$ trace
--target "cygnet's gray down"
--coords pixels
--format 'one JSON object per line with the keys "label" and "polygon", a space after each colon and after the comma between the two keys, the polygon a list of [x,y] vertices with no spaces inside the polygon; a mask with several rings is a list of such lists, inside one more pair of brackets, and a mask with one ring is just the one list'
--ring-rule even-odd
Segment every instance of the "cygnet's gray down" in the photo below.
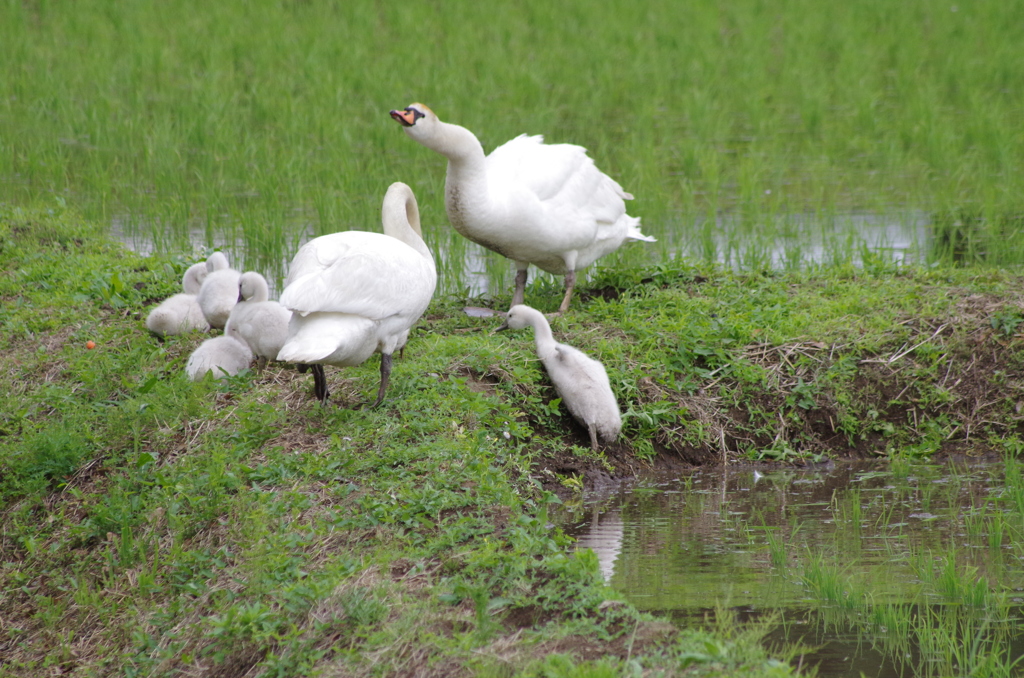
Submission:
{"label": "cygnet's gray down", "polygon": [[269,300],[269,286],[264,276],[254,270],[241,274],[239,286],[239,301],[232,310],[225,328],[225,334],[247,344],[257,359],[257,369],[262,371],[268,360],[276,360],[277,356],[287,339],[289,323],[292,313],[277,302]]}
{"label": "cygnet's gray down", "polygon": [[575,348],[554,340],[548,321],[542,313],[528,306],[516,305],[509,310],[505,324],[498,329],[522,329],[531,325],[534,329],[537,352],[556,390],[569,411],[588,430],[592,449],[598,450],[598,441],[610,443],[616,440],[621,430],[621,417],[616,399],[611,389],[609,380],[602,364]]}
{"label": "cygnet's gray down", "polygon": [[240,273],[234,269],[230,268],[226,255],[220,252],[215,252],[207,260],[208,273],[198,293],[198,301],[205,317],[211,327],[218,329],[223,329],[231,311],[238,300],[238,293]]}
{"label": "cygnet's gray down", "polygon": [[172,296],[163,301],[148,314],[145,325],[151,332],[159,337],[181,334],[194,330],[208,331],[210,327],[198,303],[197,295],[208,272],[206,263],[197,263],[188,268],[183,277],[182,284],[184,292]]}
{"label": "cygnet's gray down", "polygon": [[185,370],[191,381],[199,381],[203,379],[207,372],[212,372],[215,379],[222,379],[228,376],[233,376],[250,366],[252,358],[252,352],[246,344],[226,335],[223,335],[206,340],[195,349],[187,361]]}

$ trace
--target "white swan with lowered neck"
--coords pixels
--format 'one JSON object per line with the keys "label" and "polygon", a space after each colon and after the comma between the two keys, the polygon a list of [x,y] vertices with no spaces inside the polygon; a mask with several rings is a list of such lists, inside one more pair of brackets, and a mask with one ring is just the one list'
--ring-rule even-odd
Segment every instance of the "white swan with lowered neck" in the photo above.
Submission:
{"label": "white swan with lowered neck", "polygon": [[350,366],[361,364],[375,352],[381,353],[381,381],[374,407],[382,401],[390,378],[393,352],[404,346],[412,326],[426,309],[433,295],[437,278],[434,260],[422,238],[417,201],[412,191],[405,183],[395,182],[388,189],[382,205],[383,234],[360,231],[345,231],[315,238],[299,249],[291,264],[280,303],[292,312],[287,339],[276,359],[283,361],[311,365],[314,376],[314,394],[324,403],[329,395],[323,365]]}
{"label": "white swan with lowered neck", "polygon": [[529,326],[533,326],[537,352],[556,390],[569,411],[588,431],[592,449],[597,450],[599,440],[606,443],[614,442],[620,433],[622,424],[619,408],[603,365],[575,348],[558,342],[554,338],[549,324],[543,313],[526,305],[515,305],[508,311],[505,324],[497,329],[522,329]]}
{"label": "white swan with lowered neck", "polygon": [[464,127],[443,122],[426,106],[417,102],[401,110],[391,110],[391,116],[403,126],[409,137],[448,158],[445,197],[447,215],[457,233],[516,262],[517,270],[512,306],[523,304],[529,263],[555,275],[564,275],[566,292],[557,313],[567,312],[578,272],[631,240],[655,241],[641,233],[638,218],[627,215],[624,200],[633,198],[614,180],[598,170],[584,148],[569,144],[544,144],[541,136],[520,135],[486,155],[477,137]]}
{"label": "white swan with lowered neck", "polygon": [[153,334],[161,338],[166,336],[186,333],[193,330],[209,331],[210,327],[197,300],[197,295],[208,272],[206,263],[199,263],[191,266],[186,270],[182,281],[183,293],[178,293],[164,300],[147,315],[146,326]]}
{"label": "white swan with lowered neck", "polygon": [[248,345],[257,359],[257,370],[262,372],[268,360],[276,360],[279,352],[287,339],[289,323],[292,313],[278,302],[269,300],[269,286],[264,276],[253,270],[241,274],[239,281],[238,302],[232,309],[224,329],[226,334]]}

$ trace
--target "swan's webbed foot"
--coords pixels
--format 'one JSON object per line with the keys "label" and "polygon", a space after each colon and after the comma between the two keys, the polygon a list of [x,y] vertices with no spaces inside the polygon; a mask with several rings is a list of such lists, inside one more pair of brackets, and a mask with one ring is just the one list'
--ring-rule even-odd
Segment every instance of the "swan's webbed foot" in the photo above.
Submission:
{"label": "swan's webbed foot", "polygon": [[314,377],[314,394],[319,399],[322,404],[326,404],[329,394],[323,365],[315,364],[309,365]]}
{"label": "swan's webbed foot", "polygon": [[381,380],[376,400],[371,406],[373,409],[379,406],[383,400],[389,381],[390,375],[392,368],[392,354],[381,353]]}

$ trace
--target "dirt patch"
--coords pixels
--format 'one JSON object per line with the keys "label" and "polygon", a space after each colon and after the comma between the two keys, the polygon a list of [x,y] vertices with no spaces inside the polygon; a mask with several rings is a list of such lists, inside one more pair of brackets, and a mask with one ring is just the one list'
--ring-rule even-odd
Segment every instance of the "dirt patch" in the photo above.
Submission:
{"label": "dirt patch", "polygon": [[500,397],[496,386],[504,381],[511,381],[510,375],[498,366],[491,366],[487,372],[480,372],[463,365],[457,365],[452,369],[453,373],[464,379],[466,387],[473,392],[485,394],[494,397]]}
{"label": "dirt patch", "polygon": [[266,655],[266,649],[247,648],[233,652],[220,662],[208,668],[203,674],[209,678],[241,678],[249,673]]}
{"label": "dirt patch", "polygon": [[591,637],[569,636],[550,643],[543,643],[537,648],[538,654],[570,654],[583,661],[595,661],[608,657],[614,657],[622,659],[647,653],[671,641],[678,633],[678,629],[668,622],[639,622],[632,630],[608,641],[599,641]]}

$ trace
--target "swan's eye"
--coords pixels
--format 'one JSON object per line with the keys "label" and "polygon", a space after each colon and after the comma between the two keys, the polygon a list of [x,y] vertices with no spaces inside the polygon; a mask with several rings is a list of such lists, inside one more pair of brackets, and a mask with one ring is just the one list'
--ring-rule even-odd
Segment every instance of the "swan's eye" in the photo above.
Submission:
{"label": "swan's eye", "polygon": [[425,117],[425,114],[419,110],[411,107],[408,107],[404,109],[408,113],[412,114],[412,122],[409,124],[414,124],[420,118]]}

